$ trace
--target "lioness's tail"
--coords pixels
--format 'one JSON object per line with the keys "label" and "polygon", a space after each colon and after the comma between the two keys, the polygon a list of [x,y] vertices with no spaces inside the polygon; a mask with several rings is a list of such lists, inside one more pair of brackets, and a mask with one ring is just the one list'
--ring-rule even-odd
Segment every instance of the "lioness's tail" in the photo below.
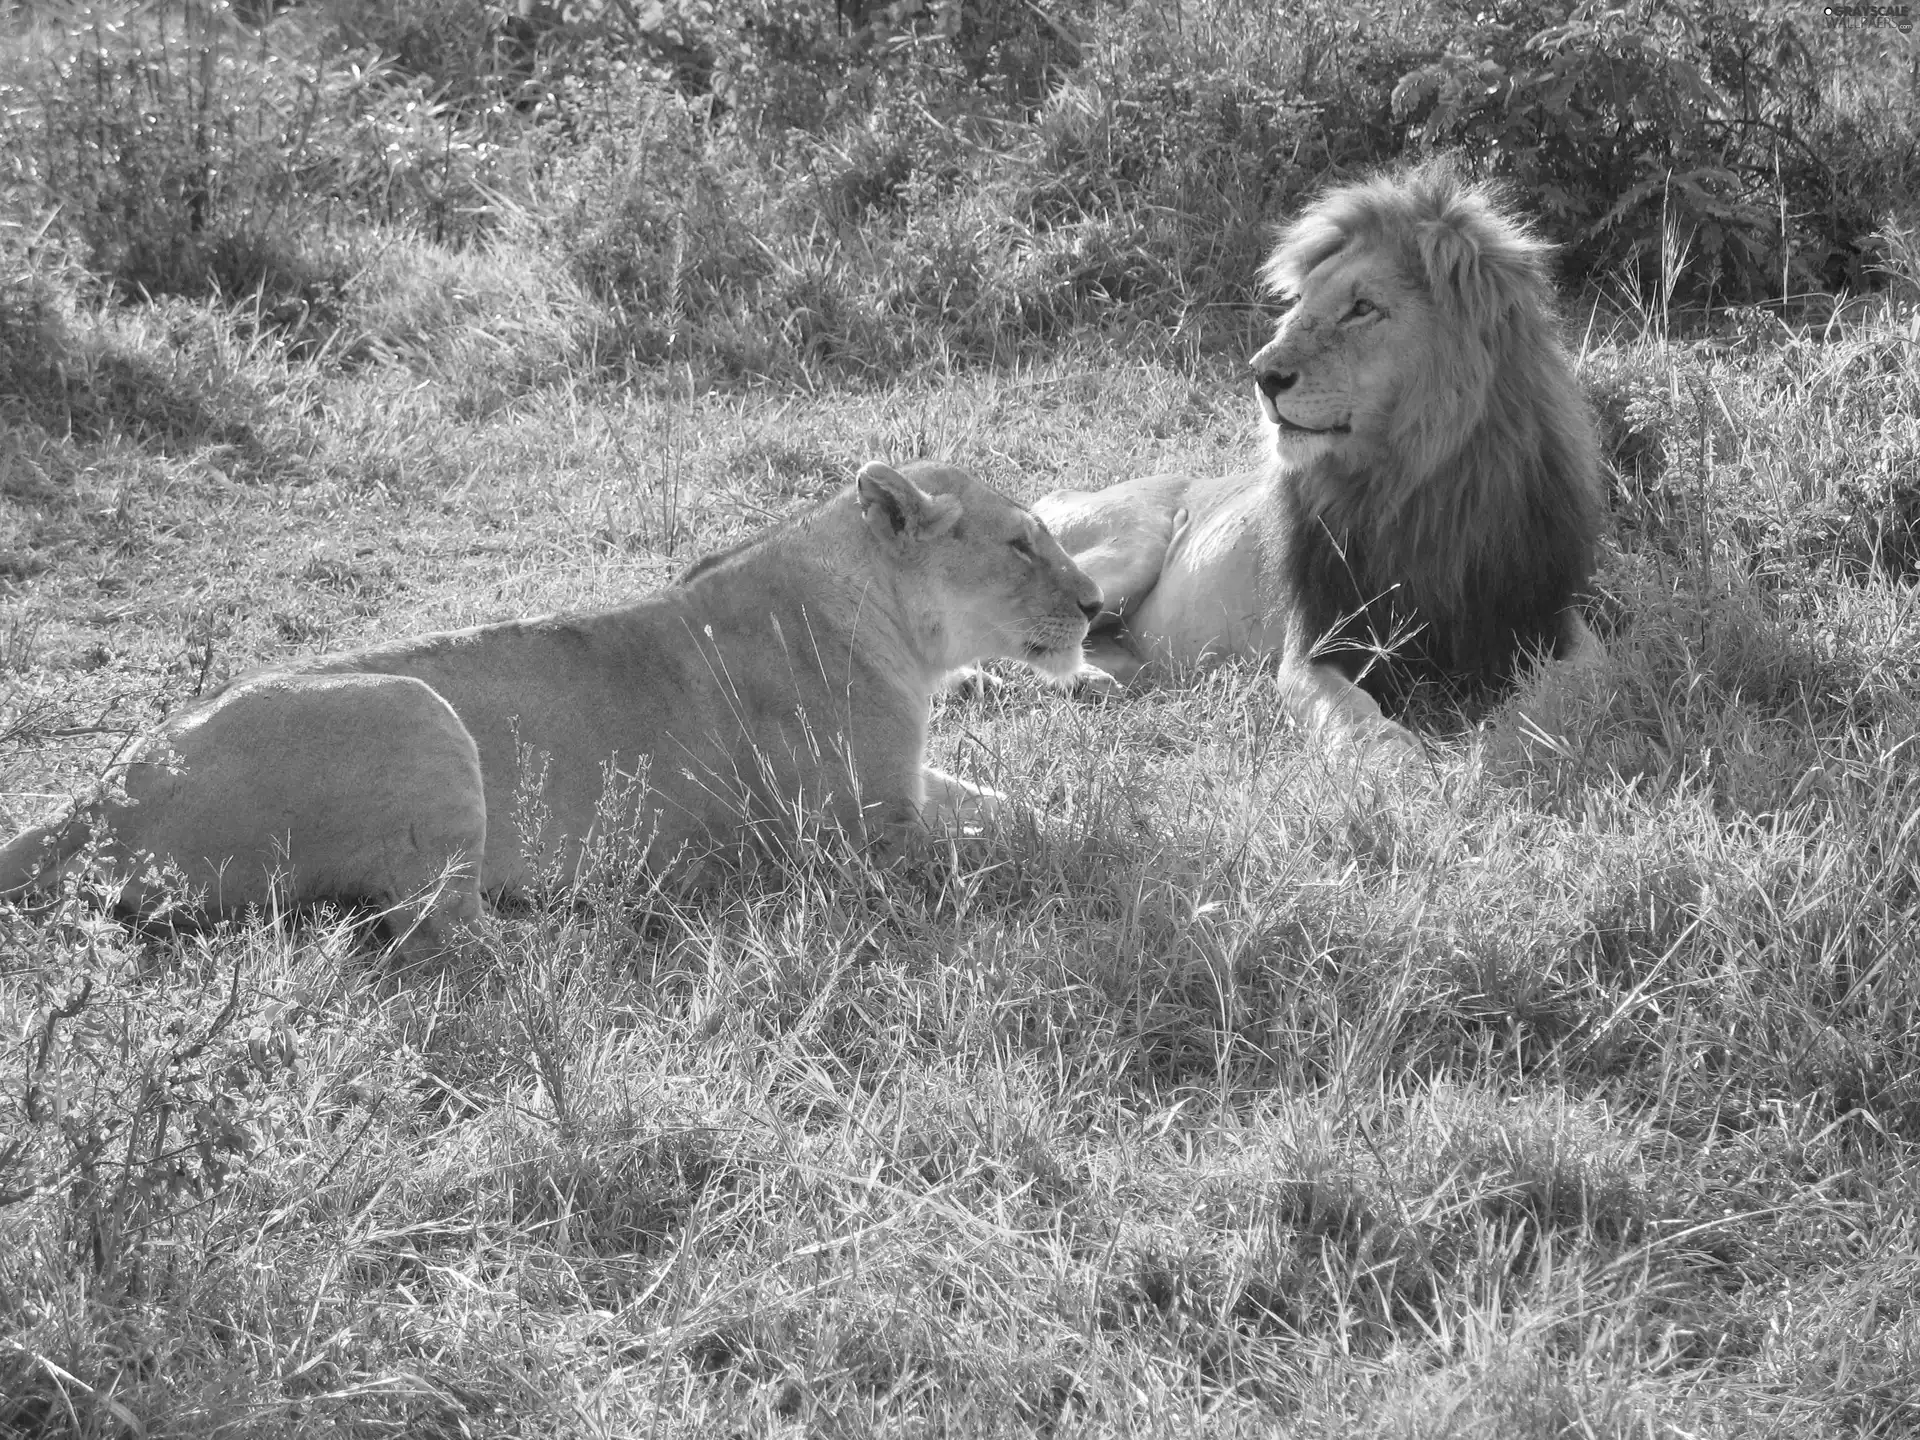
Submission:
{"label": "lioness's tail", "polygon": [[89,806],[76,805],[60,818],[28,829],[0,848],[0,899],[10,898],[57,874],[60,867],[87,844],[92,835],[93,825]]}

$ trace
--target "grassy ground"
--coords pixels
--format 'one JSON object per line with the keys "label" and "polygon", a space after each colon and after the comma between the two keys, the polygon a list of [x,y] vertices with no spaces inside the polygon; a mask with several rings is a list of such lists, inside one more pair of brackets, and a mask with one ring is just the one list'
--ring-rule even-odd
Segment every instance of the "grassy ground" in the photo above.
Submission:
{"label": "grassy ground", "polygon": [[[76,902],[0,919],[0,1431],[85,1435],[754,1435],[1897,1436],[1920,1426],[1920,1083],[1915,639],[1920,379],[1914,312],[1876,304],[1810,336],[1758,317],[1689,346],[1632,330],[1591,342],[1584,366],[1618,471],[1598,616],[1613,658],[1594,681],[1544,681],[1475,727],[1436,724],[1425,764],[1391,775],[1328,761],[1282,723],[1266,676],[1232,667],[1100,707],[1033,690],[940,710],[936,760],[1030,798],[1063,822],[1054,835],[1009,834],[992,856],[879,871],[833,850],[676,902],[609,872],[507,917],[499,949],[430,984],[387,978],[355,916],[140,938]],[[911,373],[890,386],[690,393],[669,374],[620,383],[588,364],[595,308],[535,255],[414,248],[367,274],[335,353],[296,360],[206,303],[13,314],[14,409],[1,444],[0,789],[8,829],[40,815],[166,710],[244,666],[409,631],[621,598],[846,479],[863,458],[947,457],[1020,496],[1166,467],[1233,464],[1252,441],[1245,385],[1227,360],[1073,345],[1019,370]]]}

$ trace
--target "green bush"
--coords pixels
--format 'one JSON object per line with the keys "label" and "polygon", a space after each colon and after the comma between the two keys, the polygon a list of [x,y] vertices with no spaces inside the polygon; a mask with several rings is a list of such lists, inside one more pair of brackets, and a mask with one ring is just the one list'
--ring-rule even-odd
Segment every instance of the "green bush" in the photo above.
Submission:
{"label": "green bush", "polygon": [[410,80],[421,82],[424,93],[459,104],[488,104],[525,71],[516,47],[503,46],[505,17],[512,9],[486,0],[408,0],[403,5],[389,0],[344,0],[327,8],[336,29],[329,47],[346,54],[378,56]]}
{"label": "green bush", "polygon": [[1569,283],[1625,276],[1638,298],[1735,300],[1879,281],[1888,216],[1920,182],[1920,120],[1892,45],[1820,29],[1774,0],[1756,7],[1635,0],[1620,6],[1508,0],[1492,8],[1279,6],[1266,0],[1025,4],[1025,0],[669,0],[642,8],[610,0],[505,7],[490,0],[357,0],[286,8],[181,0],[140,8],[61,0],[15,30],[0,88],[1,175],[114,292],[260,297],[259,317],[315,351],[339,328],[372,231],[406,230],[458,249],[512,222],[553,247],[618,321],[613,356],[720,376],[775,375],[817,363],[850,375],[894,373],[902,364],[1000,361],[1084,327],[1210,349],[1244,350],[1264,320],[1252,281],[1275,224],[1322,184],[1439,145],[1511,180],[1565,255]]}
{"label": "green bush", "polygon": [[130,293],[203,291],[211,285],[249,283],[278,260],[262,237],[285,225],[308,168],[322,159],[300,107],[300,81],[273,57],[243,56],[241,28],[224,6],[190,3],[150,9],[70,6],[36,24],[20,41],[23,64],[11,68],[0,113],[17,181],[50,206],[58,206],[59,227],[82,242],[90,267]]}
{"label": "green bush", "polygon": [[513,188],[518,161],[501,101],[465,109],[437,98],[429,81],[407,76],[369,51],[339,53],[318,17],[297,11],[255,27],[224,0],[169,0],[145,7],[81,2],[51,5],[7,43],[11,61],[0,80],[0,130],[6,181],[36,209],[54,212],[56,231],[76,243],[90,269],[121,293],[244,296],[259,292],[293,318],[331,317],[352,267],[351,233],[366,221],[420,228],[436,239],[467,238],[488,228],[497,191]]}
{"label": "green bush", "polygon": [[[873,7],[836,26],[827,10],[686,4],[670,7],[654,38],[672,34],[677,54],[708,43],[711,66],[619,64],[593,85],[561,84],[558,104],[575,149],[558,161],[551,232],[595,293],[624,311],[633,354],[650,362],[672,356],[718,374],[769,373],[801,361],[853,373],[886,373],[929,354],[957,361],[1002,360],[1084,326],[1191,332],[1236,345],[1248,335],[1251,276],[1270,241],[1270,224],[1322,174],[1329,145],[1354,166],[1390,155],[1389,78],[1332,62],[1350,36],[1336,27],[1272,34],[1263,52],[1141,12],[1106,21],[1105,46],[1041,48],[1052,65],[1087,56],[1036,110],[1027,109],[1028,80],[1000,76],[989,62],[1019,25],[985,6]],[[1357,124],[1332,128],[1298,91],[1303,82],[1356,100]],[[739,22],[724,38],[713,29],[725,13]],[[688,79],[703,74],[709,91],[688,96]]]}
{"label": "green bush", "polygon": [[618,99],[608,105],[608,119],[594,125],[583,145],[557,167],[555,188],[559,203],[549,227],[588,289],[619,307],[634,352],[644,361],[665,360],[674,349],[690,315],[707,319],[730,308],[764,276],[768,258],[754,243],[743,200],[707,153],[703,132],[683,100],[638,78],[618,77]]}
{"label": "green bush", "polygon": [[141,985],[127,957],[114,953],[87,972],[38,984],[30,1027],[15,1050],[24,1071],[21,1085],[0,1101],[0,1121],[13,1142],[0,1151],[0,1205],[57,1212],[55,1228],[77,1268],[108,1293],[140,1295],[152,1280],[144,1268],[180,1219],[243,1172],[275,1130],[282,1101],[276,1083],[299,1061],[299,1042],[289,1022],[296,1007],[243,990],[238,967],[223,976],[203,957],[187,957],[170,985]]}
{"label": "green bush", "polygon": [[1890,173],[1878,185],[1849,185],[1875,166],[1858,163],[1869,142],[1829,93],[1856,55],[1814,32],[1804,12],[1779,4],[1653,0],[1565,5],[1548,0],[1508,0],[1492,9],[1476,9],[1440,55],[1407,73],[1393,92],[1393,112],[1417,147],[1459,147],[1519,184],[1549,233],[1567,247],[1571,268],[1583,277],[1622,270],[1641,294],[1681,292],[1737,301],[1859,282],[1860,242],[1895,194]]}
{"label": "green bush", "polygon": [[1057,4],[1044,9],[1021,0],[692,0],[668,0],[656,22],[640,37],[655,53],[671,60],[683,82],[700,73],[685,57],[703,54],[712,94],[758,139],[778,141],[790,130],[817,132],[834,120],[863,111],[903,87],[949,107],[971,108],[985,101],[1013,107],[1035,104],[1081,57],[1079,14],[1084,4]]}
{"label": "green bush", "polygon": [[96,285],[45,231],[0,220],[0,460],[0,497],[41,511],[71,504],[82,491],[75,483],[86,462],[82,447],[106,447],[128,441],[155,453],[175,456],[217,448],[230,470],[253,474],[283,460],[291,435],[272,420],[269,395],[238,357],[231,315],[207,304],[172,300],[129,315],[100,305]]}

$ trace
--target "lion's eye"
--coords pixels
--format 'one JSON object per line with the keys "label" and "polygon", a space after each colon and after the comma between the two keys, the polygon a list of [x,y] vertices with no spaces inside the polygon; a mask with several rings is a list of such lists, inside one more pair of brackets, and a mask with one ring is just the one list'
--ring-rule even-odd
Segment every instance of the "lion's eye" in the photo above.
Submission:
{"label": "lion's eye", "polygon": [[1362,318],[1377,313],[1377,307],[1371,302],[1362,298],[1354,301],[1346,318]]}
{"label": "lion's eye", "polygon": [[1276,298],[1275,305],[1279,314],[1284,315],[1289,312],[1298,304],[1299,296],[1295,294],[1282,294]]}

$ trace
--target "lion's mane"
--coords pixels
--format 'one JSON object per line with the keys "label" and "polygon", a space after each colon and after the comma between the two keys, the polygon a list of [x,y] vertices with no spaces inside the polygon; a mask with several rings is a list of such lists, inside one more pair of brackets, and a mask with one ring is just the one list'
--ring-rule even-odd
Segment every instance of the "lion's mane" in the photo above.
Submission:
{"label": "lion's mane", "polygon": [[[1286,554],[1285,582],[1310,634],[1330,637],[1323,654],[1381,698],[1403,696],[1408,682],[1426,678],[1477,688],[1506,682],[1524,652],[1562,654],[1569,638],[1568,616],[1590,580],[1601,501],[1594,424],[1570,364],[1549,272],[1550,247],[1509,214],[1494,188],[1466,180],[1444,159],[1329,191],[1285,228],[1263,273],[1270,288],[1292,288],[1324,258],[1353,246],[1374,249],[1427,297],[1438,336],[1428,336],[1404,372],[1384,435],[1357,436],[1356,459],[1330,455],[1293,467],[1282,457],[1273,461]],[[1365,664],[1385,647],[1393,652],[1386,665]]]}

